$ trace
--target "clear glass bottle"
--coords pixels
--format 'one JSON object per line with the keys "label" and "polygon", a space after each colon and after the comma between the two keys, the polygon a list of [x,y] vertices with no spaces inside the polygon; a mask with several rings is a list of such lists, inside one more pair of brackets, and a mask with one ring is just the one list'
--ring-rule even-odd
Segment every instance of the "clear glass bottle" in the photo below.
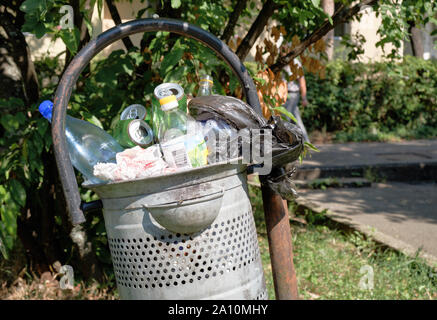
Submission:
{"label": "clear glass bottle", "polygon": [[[93,166],[99,162],[107,163],[109,162],[116,163],[116,153],[121,152],[124,150],[112,136],[105,131],[89,122],[71,117],[67,114],[65,130],[68,151],[73,166],[92,184],[105,182],[93,175]],[[39,109],[40,112],[50,123],[52,118],[53,103],[48,100],[41,102]]]}
{"label": "clear glass bottle", "polygon": [[213,80],[211,76],[207,75],[201,77],[199,84],[199,88],[197,96],[207,96],[212,94]]}
{"label": "clear glass bottle", "polygon": [[187,114],[178,109],[178,103],[175,96],[171,95],[160,99],[161,108],[164,113],[161,124],[158,131],[158,139],[165,159],[169,166],[177,168],[191,168],[206,165],[207,161],[207,150],[200,125],[191,117]]}

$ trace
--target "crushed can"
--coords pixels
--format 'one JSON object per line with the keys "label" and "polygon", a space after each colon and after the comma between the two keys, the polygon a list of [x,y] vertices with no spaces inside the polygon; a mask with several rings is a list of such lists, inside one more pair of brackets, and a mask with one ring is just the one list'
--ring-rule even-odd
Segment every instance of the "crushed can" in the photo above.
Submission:
{"label": "crushed can", "polygon": [[146,113],[147,115],[146,109],[143,105],[139,104],[132,104],[123,110],[120,116],[120,120],[139,119],[144,120],[146,117]]}
{"label": "crushed can", "polygon": [[120,120],[116,125],[113,132],[114,137],[121,146],[127,148],[138,146],[147,147],[153,144],[154,140],[154,135],[152,130],[148,124],[144,120],[138,119],[128,119],[124,120]]}

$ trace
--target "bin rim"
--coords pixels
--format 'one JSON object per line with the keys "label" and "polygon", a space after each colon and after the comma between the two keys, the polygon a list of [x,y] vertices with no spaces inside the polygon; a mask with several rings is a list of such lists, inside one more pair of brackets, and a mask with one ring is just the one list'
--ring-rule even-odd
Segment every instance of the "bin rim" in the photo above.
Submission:
{"label": "bin rim", "polygon": [[[201,167],[185,169],[174,172],[163,174],[142,178],[131,179],[129,180],[111,181],[100,183],[93,183],[95,184],[85,182],[81,184],[81,186],[90,189],[95,189],[104,186],[110,186],[128,184],[133,182],[154,181],[161,179],[169,179],[180,176],[186,176],[187,173],[192,174],[200,173],[205,170],[217,170],[217,168],[223,167],[223,169],[232,168],[232,167],[237,168],[237,173],[244,172],[250,164],[242,163],[243,158],[239,157],[229,161],[225,161],[208,165],[201,166]],[[239,161],[238,163],[234,163],[235,161]]]}

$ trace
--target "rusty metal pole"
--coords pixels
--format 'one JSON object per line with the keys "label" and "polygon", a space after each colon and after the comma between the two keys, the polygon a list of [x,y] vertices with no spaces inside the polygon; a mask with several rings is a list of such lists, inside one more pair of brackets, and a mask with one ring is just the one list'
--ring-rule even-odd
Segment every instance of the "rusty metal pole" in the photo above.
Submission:
{"label": "rusty metal pole", "polygon": [[298,300],[298,295],[297,280],[293,260],[293,252],[288,210],[281,196],[271,190],[265,181],[262,181],[261,187],[266,225],[267,229],[270,255],[276,300]]}

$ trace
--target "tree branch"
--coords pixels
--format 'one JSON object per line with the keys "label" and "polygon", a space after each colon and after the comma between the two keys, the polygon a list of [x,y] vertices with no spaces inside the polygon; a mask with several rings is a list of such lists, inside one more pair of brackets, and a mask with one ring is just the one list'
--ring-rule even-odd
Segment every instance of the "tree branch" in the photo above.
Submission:
{"label": "tree branch", "polygon": [[280,7],[280,5],[276,3],[272,0],[267,0],[264,4],[256,19],[249,30],[245,37],[242,41],[237,49],[236,53],[240,60],[244,61],[251,48],[252,48],[256,40],[262,32],[268,21],[271,16],[273,15],[274,11]]}
{"label": "tree branch", "polygon": [[239,18],[242,12],[246,7],[247,3],[247,0],[238,0],[236,5],[234,8],[233,12],[232,12],[227,25],[226,26],[221,37],[221,40],[226,43],[228,42],[231,37],[234,33],[234,29]]}
{"label": "tree branch", "polygon": [[7,40],[11,45],[10,55],[19,69],[23,83],[24,90],[24,96],[27,103],[33,103],[37,101],[39,97],[39,86],[37,77],[33,62],[31,58],[30,51],[24,36],[20,29],[19,29],[13,24],[14,18],[10,13],[5,10],[4,12],[0,12],[0,26],[2,26],[7,36]]}
{"label": "tree branch", "polygon": [[291,62],[295,58],[301,54],[307,47],[321,39],[324,36],[331,30],[335,28],[336,26],[349,20],[361,10],[365,6],[370,6],[376,4],[379,0],[364,0],[352,7],[346,7],[342,6],[336,11],[332,17],[333,24],[330,23],[328,19],[324,21],[322,25],[319,27],[312,33],[308,36],[298,45],[286,55],[278,58],[276,62],[268,67],[275,73],[279,72],[283,67]]}
{"label": "tree branch", "polygon": [[415,22],[413,21],[408,21],[409,28],[408,29],[410,42],[411,44],[412,52],[414,56],[419,58],[423,58],[424,50],[422,39],[421,31],[417,28]]}
{"label": "tree branch", "polygon": [[[112,0],[105,0],[106,3],[110,12],[112,18],[116,26],[122,23],[117,7],[115,5]],[[128,51],[132,48],[134,47],[134,46],[129,36],[128,36],[121,39],[124,45]]]}

